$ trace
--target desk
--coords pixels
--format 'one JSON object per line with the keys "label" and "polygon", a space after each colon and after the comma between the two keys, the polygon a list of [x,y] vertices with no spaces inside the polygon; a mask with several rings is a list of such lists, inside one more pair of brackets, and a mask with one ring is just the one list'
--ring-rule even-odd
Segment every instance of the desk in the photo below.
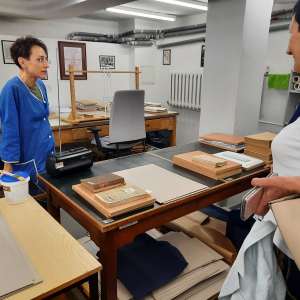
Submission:
{"label": "desk", "polygon": [[101,270],[102,266],[63,228],[31,197],[26,202],[16,205],[11,205],[7,204],[5,198],[0,199],[0,210],[3,215],[42,277],[43,282],[7,298],[9,300],[42,299],[59,294],[65,289],[81,282],[90,281],[90,286],[93,290],[93,299],[98,299],[98,293],[97,272]]}
{"label": "desk", "polygon": [[[102,300],[112,300],[117,299],[117,249],[132,242],[135,236],[148,230],[166,223],[214,203],[225,199],[251,188],[251,179],[255,177],[260,177],[268,174],[268,170],[261,167],[248,172],[244,171],[240,174],[233,176],[232,181],[220,180],[217,181],[175,165],[171,160],[174,154],[176,154],[198,150],[210,153],[221,152],[218,148],[202,145],[198,142],[189,144],[110,160],[97,163],[89,170],[69,176],[63,179],[56,179],[52,178],[47,174],[41,174],[37,177],[46,185],[48,196],[48,210],[59,222],[60,218],[59,207],[61,207],[90,232],[91,239],[100,247],[100,261],[103,266],[101,277]],[[148,164],[154,164],[180,175],[200,183],[207,185],[209,189],[200,193],[169,203],[161,205],[156,204],[152,207],[143,209],[113,218],[114,222],[105,225],[106,216],[104,216],[85,200],[72,190],[72,185],[80,183],[80,179],[101,175]]]}
{"label": "desk", "polygon": [[[92,133],[87,133],[87,127],[92,127],[96,126],[102,129],[99,136],[104,136],[109,135],[109,118],[104,120],[92,121],[84,122],[76,124],[72,124],[62,121],[61,122],[61,136],[62,144],[83,141],[94,136]],[[145,113],[145,122],[146,132],[166,129],[171,131],[170,138],[170,146],[176,146],[176,118],[179,113],[170,111],[166,113],[151,114]],[[50,119],[49,121],[54,135],[55,141],[55,147],[59,146],[59,142],[58,119]]]}

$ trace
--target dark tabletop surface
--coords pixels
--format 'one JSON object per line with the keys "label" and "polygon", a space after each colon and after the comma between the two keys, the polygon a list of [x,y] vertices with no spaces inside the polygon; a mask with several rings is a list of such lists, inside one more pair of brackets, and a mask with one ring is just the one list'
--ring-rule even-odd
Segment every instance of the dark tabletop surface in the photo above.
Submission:
{"label": "dark tabletop surface", "polygon": [[[152,151],[151,153],[162,157],[172,161],[173,160],[173,156],[176,155],[190,152],[195,151],[201,151],[209,154],[213,154],[226,151],[226,150],[212,146],[201,144],[199,143],[201,142],[193,142],[195,143],[191,143],[183,145],[168,148]],[[224,180],[229,181],[231,181],[251,174],[263,169],[264,167],[265,166],[261,166],[248,171],[244,171],[244,170],[240,173],[236,175],[228,177],[229,178],[224,178]]]}
{"label": "dark tabletop surface", "polygon": [[[46,173],[40,174],[40,176],[46,180],[52,185],[59,190],[83,209],[96,219],[102,223],[108,218],[102,214],[87,201],[80,196],[76,192],[72,190],[72,185],[80,184],[80,179],[82,179],[119,171],[149,164],[154,164],[167,170],[207,186],[210,188],[217,186],[224,183],[224,181],[218,180],[218,181],[175,165],[171,161],[174,155],[198,150],[212,154],[223,151],[221,149],[200,144],[199,142],[153,151],[148,153],[144,153],[108,160],[101,162],[95,163],[91,169],[79,172],[60,178],[53,178]],[[148,210],[159,205],[155,202],[154,206],[145,208],[121,215],[113,218],[115,221],[120,220],[133,215],[139,212]],[[262,169],[262,166],[251,171],[244,171],[240,174],[230,177],[236,179],[258,171]]]}

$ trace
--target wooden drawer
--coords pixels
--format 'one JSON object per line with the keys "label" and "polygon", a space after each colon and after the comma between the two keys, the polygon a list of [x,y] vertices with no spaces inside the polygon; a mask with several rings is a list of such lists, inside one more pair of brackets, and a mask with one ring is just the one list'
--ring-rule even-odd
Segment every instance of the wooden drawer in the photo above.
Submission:
{"label": "wooden drawer", "polygon": [[169,130],[173,130],[173,118],[163,118],[161,119],[145,120],[146,133],[147,132],[159,130],[165,129]]}

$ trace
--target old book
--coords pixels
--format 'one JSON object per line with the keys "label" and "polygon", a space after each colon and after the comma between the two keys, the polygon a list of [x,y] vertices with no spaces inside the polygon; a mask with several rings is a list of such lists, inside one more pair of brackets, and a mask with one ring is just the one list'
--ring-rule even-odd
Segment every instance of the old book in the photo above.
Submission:
{"label": "old book", "polygon": [[202,163],[196,162],[192,160],[192,157],[198,155],[205,154],[209,155],[209,154],[199,151],[192,152],[176,155],[173,156],[173,163],[180,166],[193,171],[199,173],[203,175],[217,180],[223,178],[235,175],[242,172],[242,165],[231,161],[227,161],[227,164],[218,168],[215,168],[211,166],[206,165]]}
{"label": "old book", "polygon": [[153,205],[156,199],[152,196],[150,195],[145,198],[133,201],[129,203],[122,204],[118,206],[114,207],[105,207],[100,200],[96,198],[95,194],[85,189],[80,185],[82,184],[72,185],[72,189],[75,191],[87,201],[108,218],[110,218],[129,212],[142,208]]}
{"label": "old book", "polygon": [[86,106],[98,104],[96,102],[88,100],[77,100],[76,103],[78,103],[82,104]]}
{"label": "old book", "polygon": [[271,133],[267,132],[263,132],[265,133],[262,133],[251,135],[245,137],[245,141],[246,145],[250,144],[251,145],[260,147],[265,148],[270,148],[273,140],[276,136],[276,134]]}
{"label": "old book", "polygon": [[219,158],[204,154],[200,155],[194,156],[193,155],[192,160],[198,162],[214,167],[214,168],[219,167],[220,167],[227,164],[227,160],[220,158]]}
{"label": "old book", "polygon": [[112,173],[108,173],[108,174],[103,175],[85,179],[80,180],[83,187],[94,193],[95,193],[119,186],[125,184],[124,178],[120,176],[116,175]]}
{"label": "old book", "polygon": [[111,190],[98,193],[96,196],[105,206],[110,207],[118,206],[118,205],[134,201],[135,200],[146,198],[149,194],[143,190],[133,185],[128,185],[130,186],[115,188]]}
{"label": "old book", "polygon": [[233,135],[220,133],[213,133],[205,135],[198,137],[205,140],[215,141],[229,144],[236,145],[240,145],[244,144],[244,137],[240,136]]}
{"label": "old book", "polygon": [[267,148],[256,146],[249,144],[247,144],[246,147],[247,150],[258,153],[270,155],[272,154],[271,148]]}
{"label": "old book", "polygon": [[272,159],[272,155],[258,153],[256,152],[250,151],[246,149],[244,152],[245,155],[248,155],[252,157],[260,159],[264,161],[271,161]]}
{"label": "old book", "polygon": [[157,107],[145,106],[144,109],[145,112],[150,113],[166,113],[168,111],[167,108]]}
{"label": "old book", "polygon": [[245,144],[237,145],[230,144],[221,142],[205,140],[200,140],[201,145],[202,144],[211,146],[235,152],[239,152],[244,150],[246,148]]}

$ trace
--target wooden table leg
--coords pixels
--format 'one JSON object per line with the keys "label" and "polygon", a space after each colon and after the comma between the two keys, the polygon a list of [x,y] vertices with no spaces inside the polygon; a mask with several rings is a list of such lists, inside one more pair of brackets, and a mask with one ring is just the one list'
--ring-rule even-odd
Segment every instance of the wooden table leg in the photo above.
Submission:
{"label": "wooden table leg", "polygon": [[100,296],[99,298],[98,280],[98,273],[95,273],[89,277],[89,292],[90,290],[89,299],[92,300],[99,300]]}
{"label": "wooden table leg", "polygon": [[60,209],[59,207],[55,207],[53,201],[54,201],[53,196],[54,198],[54,194],[52,194],[50,189],[48,187],[47,189],[47,210],[50,215],[59,223],[60,223]]}
{"label": "wooden table leg", "polygon": [[175,116],[172,117],[173,121],[173,130],[170,131],[170,147],[175,146],[176,146],[176,127],[177,117]]}
{"label": "wooden table leg", "polygon": [[103,238],[100,244],[100,263],[102,264],[103,268],[101,272],[101,300],[117,300],[117,249],[114,240],[114,236],[112,232],[106,232],[103,236]]}

